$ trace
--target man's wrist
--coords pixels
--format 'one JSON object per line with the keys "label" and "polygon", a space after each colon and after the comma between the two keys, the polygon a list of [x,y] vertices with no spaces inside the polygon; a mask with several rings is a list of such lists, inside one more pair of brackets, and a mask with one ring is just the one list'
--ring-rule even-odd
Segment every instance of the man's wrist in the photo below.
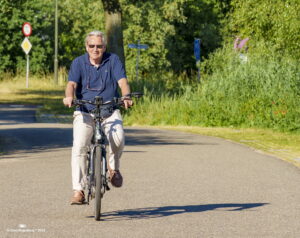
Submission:
{"label": "man's wrist", "polygon": [[123,99],[127,100],[131,100],[131,94],[129,92],[127,95],[126,93],[123,97]]}

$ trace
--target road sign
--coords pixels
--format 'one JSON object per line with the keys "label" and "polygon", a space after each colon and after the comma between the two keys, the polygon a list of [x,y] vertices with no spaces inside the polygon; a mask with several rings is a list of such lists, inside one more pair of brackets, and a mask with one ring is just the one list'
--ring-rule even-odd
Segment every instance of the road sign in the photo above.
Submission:
{"label": "road sign", "polygon": [[198,69],[198,73],[197,75],[198,81],[200,84],[200,62],[201,56],[200,52],[201,54],[200,43],[200,39],[198,38],[199,39],[195,39],[194,42],[194,54],[196,61],[196,66]]}
{"label": "road sign", "polygon": [[32,47],[32,45],[27,37],[26,36],[21,45],[21,46],[25,53],[28,54],[30,51]]}
{"label": "road sign", "polygon": [[139,61],[140,53],[141,49],[148,49],[149,46],[145,44],[140,44],[140,40],[139,39],[137,44],[128,44],[129,49],[130,48],[137,49],[137,53],[136,66],[136,80],[138,80],[138,69]]}
{"label": "road sign", "polygon": [[200,39],[195,39],[194,42],[194,53],[196,60],[196,61],[200,61]]}
{"label": "road sign", "polygon": [[27,37],[26,36],[21,45],[21,46],[23,50],[26,54],[27,61],[26,68],[26,88],[30,87],[29,86],[29,53],[32,47],[32,45]]}
{"label": "road sign", "polygon": [[29,37],[32,33],[32,28],[29,22],[25,22],[22,26],[22,32],[25,37]]}
{"label": "road sign", "polygon": [[148,49],[149,46],[145,44],[128,44],[128,47],[131,48],[144,49]]}

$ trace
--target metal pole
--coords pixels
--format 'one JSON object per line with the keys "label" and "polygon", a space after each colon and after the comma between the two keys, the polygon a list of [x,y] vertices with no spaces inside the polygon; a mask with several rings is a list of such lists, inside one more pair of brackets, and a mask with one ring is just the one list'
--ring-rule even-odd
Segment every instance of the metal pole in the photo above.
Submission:
{"label": "metal pole", "polygon": [[198,71],[198,83],[200,83],[200,62],[199,60]]}
{"label": "metal pole", "polygon": [[26,88],[30,87],[29,86],[29,54],[25,55],[27,56],[26,59],[27,57],[26,71]]}
{"label": "metal pole", "polygon": [[138,80],[138,67],[140,54],[140,50],[139,46],[140,44],[140,40],[138,40],[137,47],[138,52],[137,53],[136,69],[136,80]]}
{"label": "metal pole", "polygon": [[201,47],[200,49],[201,45],[201,39],[199,39],[199,55],[198,70],[198,83],[200,83],[200,77],[201,77],[200,73],[200,69],[201,55]]}
{"label": "metal pole", "polygon": [[58,83],[58,58],[57,60],[58,54],[58,0],[55,0],[55,48],[54,65],[54,81],[57,85]]}
{"label": "metal pole", "polygon": [[138,50],[137,55],[136,69],[136,80],[138,80],[138,71],[139,59],[140,53],[140,49],[136,49]]}

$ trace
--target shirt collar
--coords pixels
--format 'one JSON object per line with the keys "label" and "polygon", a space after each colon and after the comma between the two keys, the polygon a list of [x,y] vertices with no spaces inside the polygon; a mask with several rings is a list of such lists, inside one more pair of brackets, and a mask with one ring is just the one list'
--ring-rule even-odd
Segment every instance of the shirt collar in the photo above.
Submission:
{"label": "shirt collar", "polygon": [[[106,52],[104,52],[102,59],[102,61],[100,65],[100,66],[104,64],[105,62],[109,60],[109,58],[110,54]],[[90,60],[89,62],[89,57],[88,53],[85,53],[84,58],[85,65],[86,64],[91,65]]]}

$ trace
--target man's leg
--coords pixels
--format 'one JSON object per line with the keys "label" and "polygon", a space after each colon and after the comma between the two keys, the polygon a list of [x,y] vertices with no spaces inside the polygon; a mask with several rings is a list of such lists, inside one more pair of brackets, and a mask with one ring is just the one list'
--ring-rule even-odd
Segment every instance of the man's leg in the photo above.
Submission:
{"label": "man's leg", "polygon": [[81,204],[84,200],[84,195],[82,191],[84,190],[86,182],[86,160],[88,147],[91,141],[93,133],[93,118],[89,114],[85,113],[78,112],[74,112],[73,131],[73,137],[72,158],[71,162],[72,172],[72,184],[74,192],[74,195],[72,199],[71,204]]}
{"label": "man's leg", "polygon": [[119,110],[115,110],[113,114],[109,118],[105,119],[102,125],[105,133],[109,142],[108,150],[107,153],[107,157],[109,164],[110,175],[112,184],[117,187],[121,187],[123,179],[119,171],[120,165],[120,159],[123,151],[125,139],[123,125],[122,121],[122,117]]}

